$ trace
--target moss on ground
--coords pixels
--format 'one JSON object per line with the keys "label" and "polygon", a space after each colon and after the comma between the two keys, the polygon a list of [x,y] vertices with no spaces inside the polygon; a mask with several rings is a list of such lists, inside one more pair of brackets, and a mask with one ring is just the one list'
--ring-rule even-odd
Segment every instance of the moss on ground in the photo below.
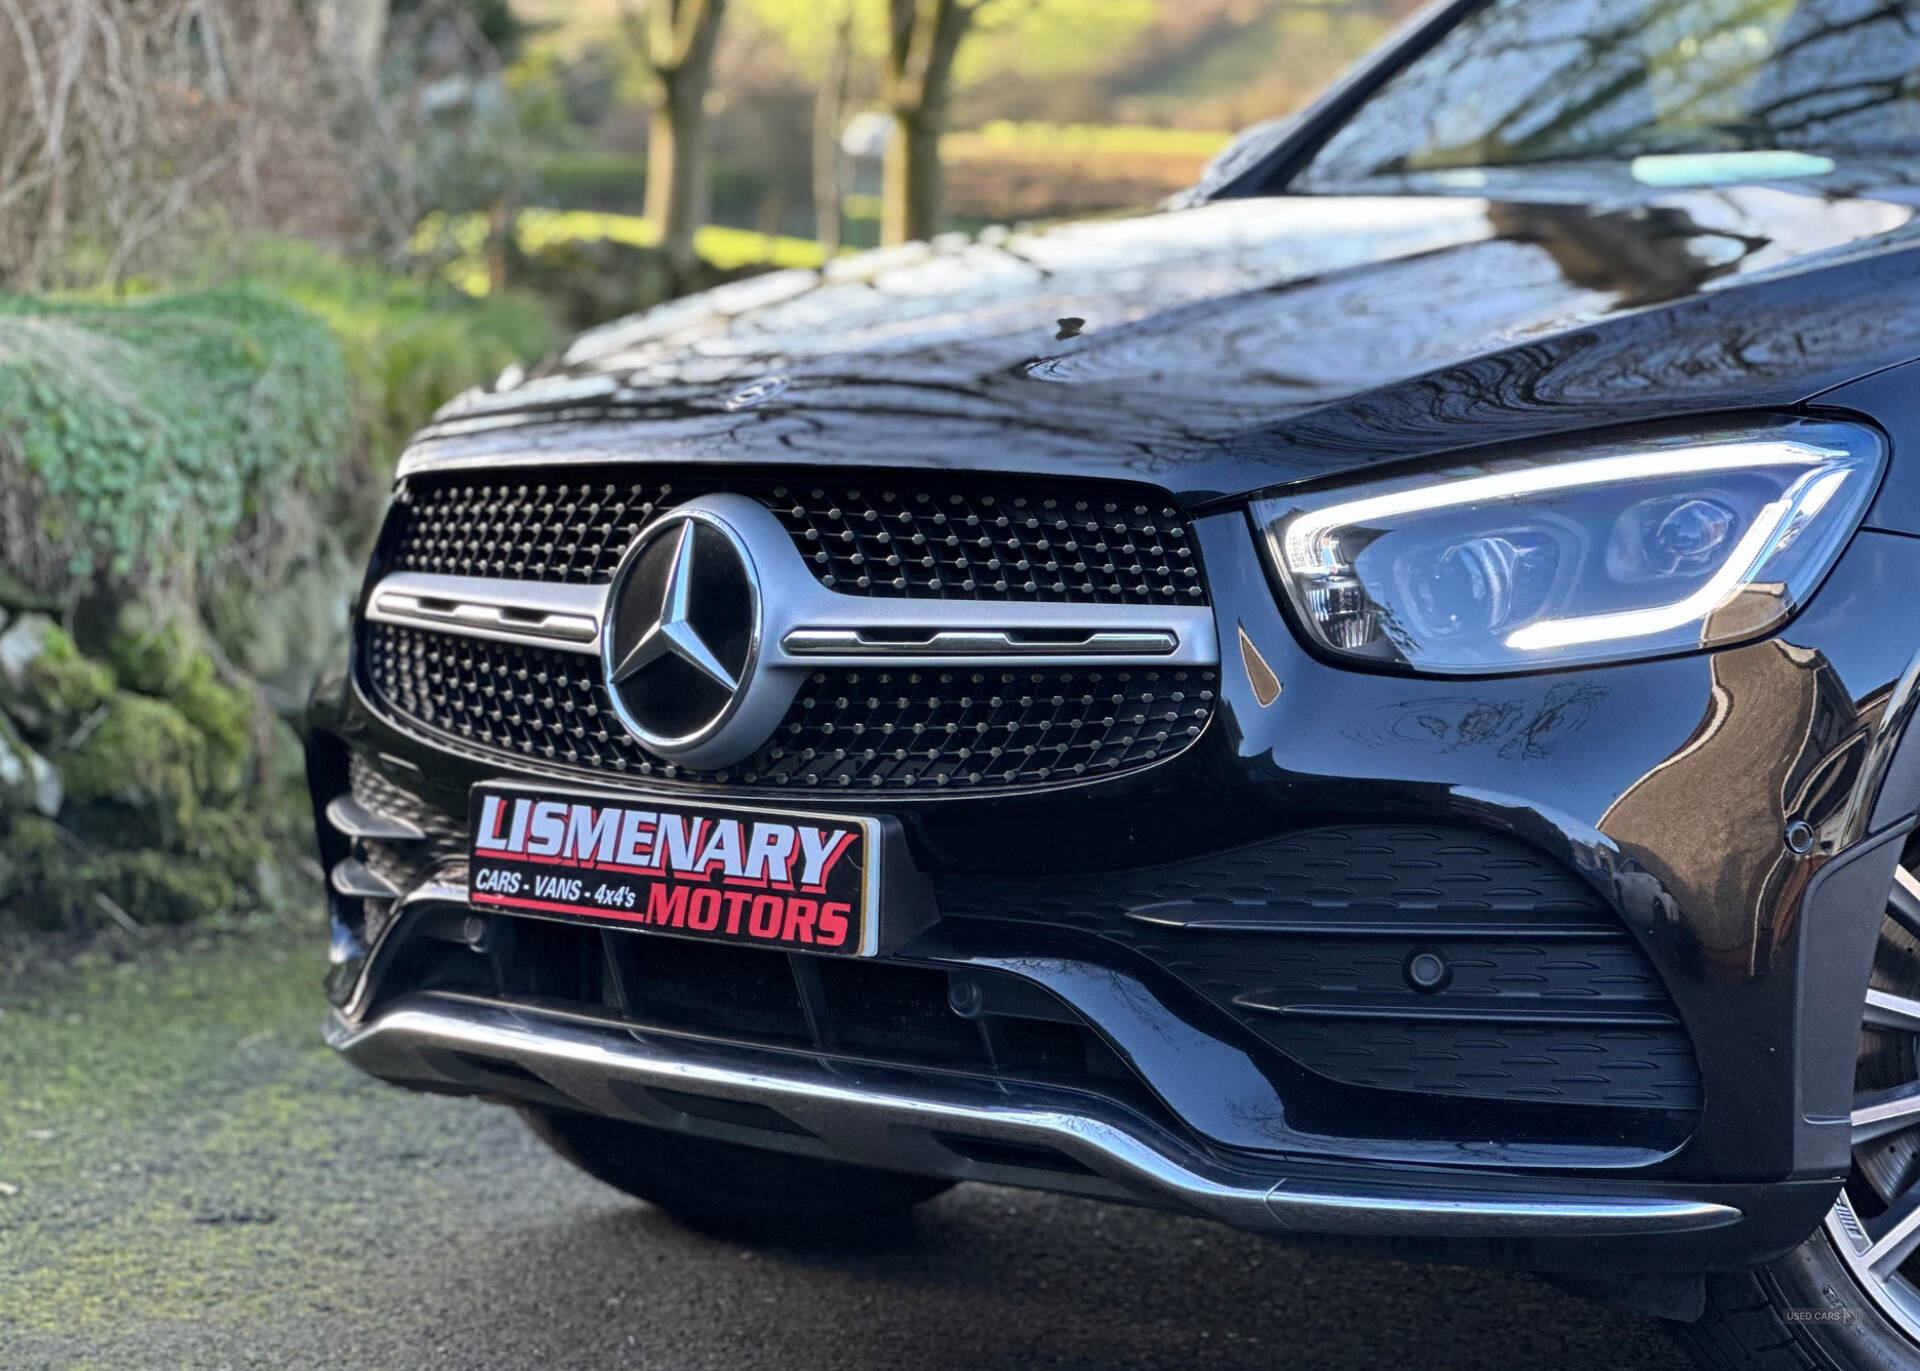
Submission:
{"label": "moss on ground", "polygon": [[158,952],[156,966],[133,962],[64,972],[56,985],[0,998],[0,1180],[19,1192],[0,1200],[0,1331],[73,1335],[136,1321],[243,1320],[279,1308],[297,1285],[299,1297],[321,1299],[350,1289],[349,1256],[288,1209],[313,1199],[278,1183],[290,1168],[337,1165],[340,1130],[369,1102],[401,1099],[353,1075],[328,1053],[318,1036],[322,931],[310,923]]}
{"label": "moss on ground", "polygon": [[466,1101],[428,1099],[378,1084],[337,1059],[321,1041],[326,935],[316,888],[308,917],[255,922],[225,934],[180,931],[117,942],[118,963],[101,953],[56,973],[0,980],[0,1357],[0,1367],[199,1366],[427,1365],[432,1331],[423,1330],[419,1356],[402,1360],[354,1355],[368,1318],[415,1319],[408,1278],[450,1253],[489,1249],[499,1224],[541,1222],[568,1203],[618,1203],[556,1164],[538,1165],[541,1149],[507,1114]]}

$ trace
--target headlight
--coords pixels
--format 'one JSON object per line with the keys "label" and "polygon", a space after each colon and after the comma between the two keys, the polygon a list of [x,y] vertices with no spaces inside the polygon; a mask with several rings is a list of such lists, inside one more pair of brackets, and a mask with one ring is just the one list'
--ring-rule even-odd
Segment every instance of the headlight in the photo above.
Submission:
{"label": "headlight", "polygon": [[1735,642],[1776,630],[1812,595],[1864,515],[1885,463],[1885,443],[1875,431],[1837,422],[1785,421],[1712,436],[1562,447],[1549,456],[1499,459],[1344,489],[1257,499],[1252,509],[1297,616],[1321,647],[1340,657],[1437,673],[1486,674],[1660,655]]}

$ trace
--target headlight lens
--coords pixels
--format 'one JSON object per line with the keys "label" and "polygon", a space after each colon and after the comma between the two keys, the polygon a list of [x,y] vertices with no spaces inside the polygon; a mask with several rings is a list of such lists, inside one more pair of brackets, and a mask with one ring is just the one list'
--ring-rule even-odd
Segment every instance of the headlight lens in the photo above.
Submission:
{"label": "headlight lens", "polygon": [[1712,436],[1562,447],[1549,456],[1503,459],[1333,491],[1257,499],[1252,510],[1298,617],[1324,649],[1341,657],[1438,673],[1487,674],[1659,655],[1735,642],[1776,630],[1812,595],[1862,518],[1886,461],[1884,440],[1873,430],[1837,422],[1785,421]]}

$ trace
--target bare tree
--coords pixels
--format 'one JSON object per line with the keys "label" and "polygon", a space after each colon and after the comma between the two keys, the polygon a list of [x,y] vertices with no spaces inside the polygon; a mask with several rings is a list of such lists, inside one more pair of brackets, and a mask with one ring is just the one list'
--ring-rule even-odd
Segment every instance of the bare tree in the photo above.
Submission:
{"label": "bare tree", "polygon": [[482,101],[456,114],[430,111],[421,93],[452,73],[497,81],[500,59],[472,19],[470,0],[417,0],[387,24],[387,0],[31,0],[0,0],[0,289],[114,283],[131,273],[206,266],[184,254],[208,230],[272,230],[337,242],[383,244],[402,254],[426,212],[516,169],[512,140],[495,129],[513,116],[482,117]]}
{"label": "bare tree", "polygon": [[707,101],[715,50],[727,0],[649,0],[644,15],[626,9],[622,17],[629,40],[644,60],[649,77],[652,120],[649,137],[645,215],[660,227],[661,245],[675,274],[684,279],[695,265],[694,233],[706,216],[709,197],[707,170]]}
{"label": "bare tree", "polygon": [[112,283],[180,221],[216,208],[243,228],[273,217],[291,200],[313,194],[336,205],[341,201],[327,131],[316,127],[310,102],[312,37],[292,0],[0,0],[0,285],[41,286],[67,279],[76,249],[86,249],[87,278]]}
{"label": "bare tree", "polygon": [[883,76],[883,99],[896,124],[883,171],[882,242],[892,244],[930,236],[937,231],[942,201],[939,143],[950,103],[953,61],[984,0],[889,0],[888,48]]}

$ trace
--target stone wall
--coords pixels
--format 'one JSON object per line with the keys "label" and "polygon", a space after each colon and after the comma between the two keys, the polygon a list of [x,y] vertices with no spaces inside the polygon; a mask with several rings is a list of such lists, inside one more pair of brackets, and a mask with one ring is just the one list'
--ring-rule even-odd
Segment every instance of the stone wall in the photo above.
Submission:
{"label": "stone wall", "polygon": [[276,904],[286,896],[288,866],[305,846],[305,796],[298,739],[248,682],[217,665],[218,654],[191,618],[165,618],[136,602],[121,607],[79,642],[46,611],[30,606],[0,604],[0,920],[77,931],[107,923],[173,923]]}

